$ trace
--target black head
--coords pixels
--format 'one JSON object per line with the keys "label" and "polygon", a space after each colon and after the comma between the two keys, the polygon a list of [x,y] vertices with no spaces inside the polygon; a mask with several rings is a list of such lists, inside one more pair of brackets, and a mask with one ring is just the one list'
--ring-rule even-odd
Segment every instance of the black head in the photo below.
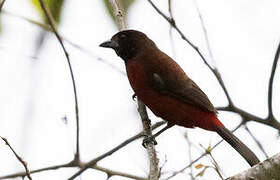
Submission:
{"label": "black head", "polygon": [[144,33],[134,30],[125,30],[119,32],[112,37],[111,40],[105,42],[99,45],[102,47],[114,49],[118,56],[119,56],[126,61],[138,55],[150,47],[154,47],[155,45],[152,40],[149,39]]}

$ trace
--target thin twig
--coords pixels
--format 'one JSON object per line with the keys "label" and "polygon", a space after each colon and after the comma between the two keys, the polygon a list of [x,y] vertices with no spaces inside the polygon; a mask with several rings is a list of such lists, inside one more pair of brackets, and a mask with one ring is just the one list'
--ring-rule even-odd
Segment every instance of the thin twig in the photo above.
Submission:
{"label": "thin twig", "polygon": [[259,140],[255,137],[246,124],[244,124],[245,129],[256,143],[267,159],[268,158],[269,158],[268,154],[267,154]]}
{"label": "thin twig", "polygon": [[[171,24],[170,23],[169,32],[169,36],[172,50],[173,58],[176,58],[176,53],[175,48],[174,39],[172,31],[173,29]],[[173,0],[168,0],[168,9],[170,18],[173,19],[172,3],[171,1]]]}
{"label": "thin twig", "polygon": [[26,175],[27,176],[29,180],[32,180],[32,178],[30,174],[30,172],[27,166],[27,164],[16,152],[9,143],[7,139],[3,137],[1,137],[3,141],[5,141],[6,144],[11,150],[16,157],[24,167],[25,171],[25,175],[24,176]]}
{"label": "thin twig", "polygon": [[133,179],[138,180],[148,180],[147,178],[141,177],[134,175],[122,172],[112,170],[99,166],[95,166],[91,168],[93,168],[93,169],[105,172],[108,176],[109,177],[115,176],[119,176]]}
{"label": "thin twig", "polygon": [[203,30],[205,40],[208,51],[210,57],[210,61],[211,60],[214,67],[216,67],[214,58],[210,44],[210,43],[206,27],[202,16],[200,10],[199,6],[197,2],[197,0],[193,0],[194,4],[200,20],[201,26]]}
{"label": "thin twig", "polygon": [[201,144],[201,146],[205,151],[207,154],[208,155],[209,155],[212,161],[212,164],[215,166],[213,167],[221,179],[224,180],[224,179],[220,171],[221,169],[218,164],[214,157],[213,158],[212,152],[212,148],[210,145],[208,148],[204,148]]}
{"label": "thin twig", "polygon": [[67,60],[68,65],[70,72],[73,88],[74,93],[75,105],[76,124],[76,148],[75,159],[76,161],[80,161],[79,141],[79,113],[78,102],[76,86],[74,75],[68,52],[67,51],[65,47],[61,38],[56,29],[55,23],[54,23],[52,15],[49,10],[46,6],[43,0],[39,0],[40,4],[41,7],[45,15],[48,22],[51,27],[53,32],[58,40],[62,48]]}
{"label": "thin twig", "polygon": [[269,81],[268,98],[268,109],[269,113],[268,116],[269,120],[273,120],[274,118],[272,106],[272,99],[273,87],[274,77],[277,65],[279,59],[280,51],[280,44],[279,42],[278,47],[275,54],[273,63],[271,71],[271,73]]}
{"label": "thin twig", "polygon": [[[200,160],[200,159],[206,155],[207,155],[207,152],[205,152],[202,154],[197,158],[191,162],[186,166],[180,170],[175,172],[172,172],[174,173],[165,179],[163,180],[168,180],[174,177],[179,174],[184,172],[184,171],[190,167],[195,163]],[[221,140],[215,144],[212,148],[212,150],[216,148],[222,141],[223,143],[223,139]],[[233,132],[240,128],[243,124],[243,122],[241,123],[233,130],[231,131]]]}
{"label": "thin twig", "polygon": [[[126,140],[120,144],[109,151],[103,154],[83,165],[83,167],[76,173],[67,180],[72,180],[74,179],[84,172],[84,171],[93,166],[99,161],[111,155],[115,152],[124,147],[130,143],[144,136],[144,132],[143,131],[139,133]],[[157,123],[156,123],[150,128],[153,130],[161,126],[167,122],[162,121]]]}
{"label": "thin twig", "polygon": [[[184,136],[187,141],[188,146],[188,150],[189,162],[193,161],[192,160],[191,147],[192,144],[190,140],[188,134],[188,132],[187,129],[184,135]],[[193,174],[193,168],[194,167],[190,166],[190,172],[191,180],[194,180],[195,178]]]}

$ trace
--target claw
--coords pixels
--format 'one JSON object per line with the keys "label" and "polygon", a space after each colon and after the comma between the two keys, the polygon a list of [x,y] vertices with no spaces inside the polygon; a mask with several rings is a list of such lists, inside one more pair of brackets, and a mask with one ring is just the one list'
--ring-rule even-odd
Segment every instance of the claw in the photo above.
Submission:
{"label": "claw", "polygon": [[145,148],[147,148],[147,144],[152,142],[154,145],[157,145],[157,142],[153,136],[148,136],[150,137],[146,137],[143,139],[142,146]]}
{"label": "claw", "polygon": [[133,94],[132,96],[132,100],[136,101],[135,100],[136,96],[137,98],[136,94]]}

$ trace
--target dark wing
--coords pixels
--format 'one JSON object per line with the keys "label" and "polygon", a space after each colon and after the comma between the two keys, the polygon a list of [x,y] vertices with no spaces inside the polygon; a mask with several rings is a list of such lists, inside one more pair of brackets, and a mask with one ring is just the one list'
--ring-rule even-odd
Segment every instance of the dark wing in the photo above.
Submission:
{"label": "dark wing", "polygon": [[210,101],[207,96],[192,80],[187,77],[186,76],[183,80],[175,79],[177,80],[166,79],[158,74],[153,72],[150,76],[150,81],[151,85],[154,89],[160,93],[171,96],[186,103],[195,105],[200,107],[203,109],[217,113],[216,109],[214,107]]}

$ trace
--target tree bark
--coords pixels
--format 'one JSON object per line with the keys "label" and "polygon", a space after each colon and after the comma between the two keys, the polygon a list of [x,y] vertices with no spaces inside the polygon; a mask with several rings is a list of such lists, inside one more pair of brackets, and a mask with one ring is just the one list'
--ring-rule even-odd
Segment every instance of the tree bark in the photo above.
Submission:
{"label": "tree bark", "polygon": [[227,180],[280,180],[280,153],[279,153],[260,163],[245,171],[241,173],[226,179]]}

